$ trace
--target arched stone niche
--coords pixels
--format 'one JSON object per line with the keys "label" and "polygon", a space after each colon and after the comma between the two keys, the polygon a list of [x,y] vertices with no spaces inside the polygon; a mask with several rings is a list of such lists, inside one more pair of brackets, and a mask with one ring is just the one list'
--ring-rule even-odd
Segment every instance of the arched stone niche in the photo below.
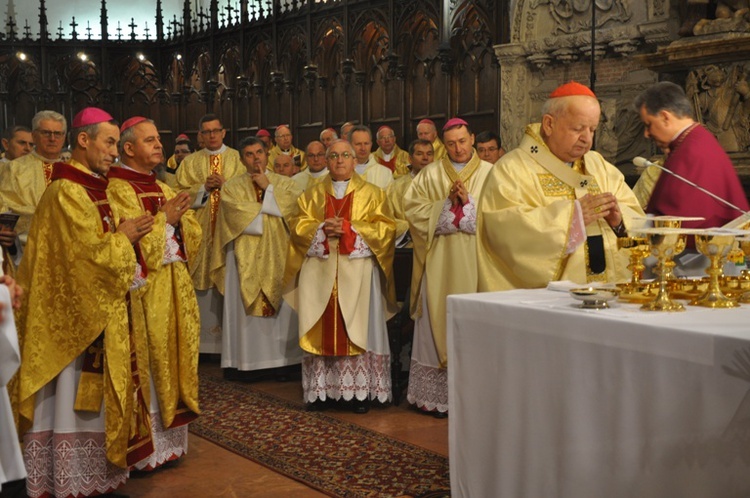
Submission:
{"label": "arched stone niche", "polygon": [[[633,55],[652,52],[658,44],[668,43],[676,33],[678,20],[670,15],[669,0],[516,0],[512,6],[510,43],[494,46],[501,70],[501,133],[503,142],[512,148],[520,142],[526,123],[538,121],[541,107],[548,94],[561,83],[572,80],[590,84],[591,56],[593,51],[596,73],[595,89],[602,105],[602,118],[597,136],[597,150],[628,173],[632,172],[630,162],[635,155],[650,153],[651,145],[642,137],[642,127],[631,103],[638,93],[658,79],[657,73],[647,69],[633,59]],[[592,8],[596,9],[594,47],[591,40]]]}

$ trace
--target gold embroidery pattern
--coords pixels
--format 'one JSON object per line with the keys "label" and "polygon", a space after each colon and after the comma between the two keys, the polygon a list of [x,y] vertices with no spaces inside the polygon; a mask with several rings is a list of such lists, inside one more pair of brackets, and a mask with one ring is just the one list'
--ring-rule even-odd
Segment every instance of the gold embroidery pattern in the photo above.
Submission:
{"label": "gold embroidery pattern", "polygon": [[51,177],[53,169],[53,163],[49,163],[45,162],[43,164],[43,169],[45,181],[45,185],[48,187],[50,185],[51,181]]}
{"label": "gold embroidery pattern", "polygon": [[[210,194],[210,225],[211,233],[213,233],[215,226],[219,207],[220,197],[220,189],[215,189]],[[222,174],[222,159],[220,154],[210,155],[210,174]]]}
{"label": "gold embroidery pattern", "polygon": [[574,190],[552,174],[540,174],[537,175],[544,195],[550,197],[564,197],[570,199],[575,199]]}

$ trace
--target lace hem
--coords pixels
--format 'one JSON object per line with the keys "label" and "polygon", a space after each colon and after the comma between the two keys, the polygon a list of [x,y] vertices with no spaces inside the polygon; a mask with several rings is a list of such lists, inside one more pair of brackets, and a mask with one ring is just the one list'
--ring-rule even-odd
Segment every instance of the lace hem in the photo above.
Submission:
{"label": "lace hem", "polygon": [[188,443],[188,426],[184,425],[170,429],[165,429],[161,420],[160,413],[151,413],[152,433],[154,445],[154,452],[147,458],[139,462],[132,467],[139,470],[151,471],[170,461],[176,460],[187,453]]}
{"label": "lace hem", "polygon": [[131,291],[136,290],[146,285],[147,281],[146,275],[144,273],[142,265],[140,263],[136,262],[135,270],[133,280],[130,286],[129,290]]}
{"label": "lace hem", "polygon": [[24,460],[28,475],[26,483],[28,496],[35,498],[42,496],[71,497],[110,493],[127,481],[128,471],[114,465],[106,459],[105,434],[96,432],[58,433],[50,431],[28,433],[24,438]]}
{"label": "lace hem", "polygon": [[323,230],[324,223],[321,223],[318,228],[316,232],[310,247],[307,253],[307,257],[316,257],[324,259],[328,258],[326,243],[326,236]]}
{"label": "lace hem", "polygon": [[452,205],[450,200],[446,199],[445,203],[443,204],[443,208],[439,216],[435,230],[435,235],[443,235],[455,233],[458,230],[454,223],[455,215],[451,210]]}
{"label": "lace hem", "polygon": [[175,235],[175,227],[169,224],[166,224],[166,241],[162,264],[163,265],[167,265],[176,262],[187,262],[187,260],[181,256],[181,252],[179,243]]}
{"label": "lace hem", "polygon": [[356,235],[354,243],[354,248],[349,255],[349,259],[358,259],[367,258],[373,256],[373,254],[371,250],[367,244],[353,227],[350,228]]}
{"label": "lace hem", "polygon": [[353,356],[320,356],[306,355],[302,362],[302,381],[305,401],[310,402],[329,399],[350,401],[355,398],[361,401],[366,399],[375,400],[385,403],[391,399],[390,355],[378,355],[370,351],[361,355]]}
{"label": "lace hem", "polygon": [[469,193],[468,198],[468,202],[462,206],[462,211],[464,215],[459,222],[459,230],[468,234],[476,234],[476,205],[475,200]]}
{"label": "lace hem", "polygon": [[409,403],[414,404],[419,408],[428,411],[448,412],[448,394],[447,369],[433,367],[421,364],[416,361],[412,360],[410,367],[408,388],[407,393],[407,399]]}

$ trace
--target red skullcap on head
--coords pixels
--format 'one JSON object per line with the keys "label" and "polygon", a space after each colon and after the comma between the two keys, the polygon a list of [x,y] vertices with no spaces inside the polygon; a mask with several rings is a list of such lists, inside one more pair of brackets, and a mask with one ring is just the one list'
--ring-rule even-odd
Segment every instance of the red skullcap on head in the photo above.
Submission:
{"label": "red skullcap on head", "polygon": [[468,123],[464,120],[460,118],[454,117],[446,122],[442,129],[444,131],[445,131],[451,128],[459,126],[464,126],[468,127]]}
{"label": "red skullcap on head", "polygon": [[329,131],[335,133],[336,133],[336,130],[333,128],[326,128],[327,129],[324,131]]}
{"label": "red skullcap on head", "polygon": [[135,116],[128,119],[122,124],[120,128],[120,132],[122,133],[128,129],[138,124],[147,120],[147,118],[140,116]]}
{"label": "red skullcap on head", "polygon": [[596,95],[586,86],[574,81],[572,81],[558,87],[550,94],[549,98],[555,98],[571,96],[587,96],[596,98]]}
{"label": "red skullcap on head", "polygon": [[256,134],[255,136],[258,137],[270,137],[270,133],[267,130],[263,129],[259,129]]}
{"label": "red skullcap on head", "polygon": [[432,120],[428,119],[421,119],[423,120],[419,121],[418,125],[427,124],[434,126],[435,126],[435,124]]}
{"label": "red skullcap on head", "polygon": [[176,137],[176,141],[190,141],[189,137],[185,134],[181,134]]}
{"label": "red skullcap on head", "polygon": [[86,107],[73,117],[72,126],[74,128],[78,128],[92,125],[104,122],[112,121],[113,117],[108,113],[100,108],[92,107]]}
{"label": "red skullcap on head", "polygon": [[391,130],[391,127],[386,125],[383,125],[378,128],[377,133],[379,133],[383,130],[386,129]]}

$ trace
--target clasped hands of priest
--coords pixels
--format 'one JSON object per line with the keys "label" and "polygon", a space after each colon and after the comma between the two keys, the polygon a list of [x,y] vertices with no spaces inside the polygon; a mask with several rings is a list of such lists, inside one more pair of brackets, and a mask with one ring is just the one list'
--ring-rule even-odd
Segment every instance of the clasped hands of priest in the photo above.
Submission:
{"label": "clasped hands of priest", "polygon": [[619,227],[623,221],[621,212],[615,195],[608,192],[598,194],[588,194],[578,199],[580,205],[585,227],[600,219],[604,219],[612,228]]}
{"label": "clasped hands of priest", "polygon": [[213,173],[207,177],[205,184],[205,190],[209,192],[214,190],[221,189],[226,180],[222,175],[217,173]]}
{"label": "clasped hands of priest", "polygon": [[448,199],[450,200],[452,206],[456,206],[458,204],[463,205],[469,202],[469,195],[468,191],[460,179],[459,179],[454,182],[451,188]]}
{"label": "clasped hands of priest", "polygon": [[329,237],[334,238],[341,238],[344,234],[344,218],[340,217],[332,217],[324,220],[324,224],[323,229],[324,233]]}

